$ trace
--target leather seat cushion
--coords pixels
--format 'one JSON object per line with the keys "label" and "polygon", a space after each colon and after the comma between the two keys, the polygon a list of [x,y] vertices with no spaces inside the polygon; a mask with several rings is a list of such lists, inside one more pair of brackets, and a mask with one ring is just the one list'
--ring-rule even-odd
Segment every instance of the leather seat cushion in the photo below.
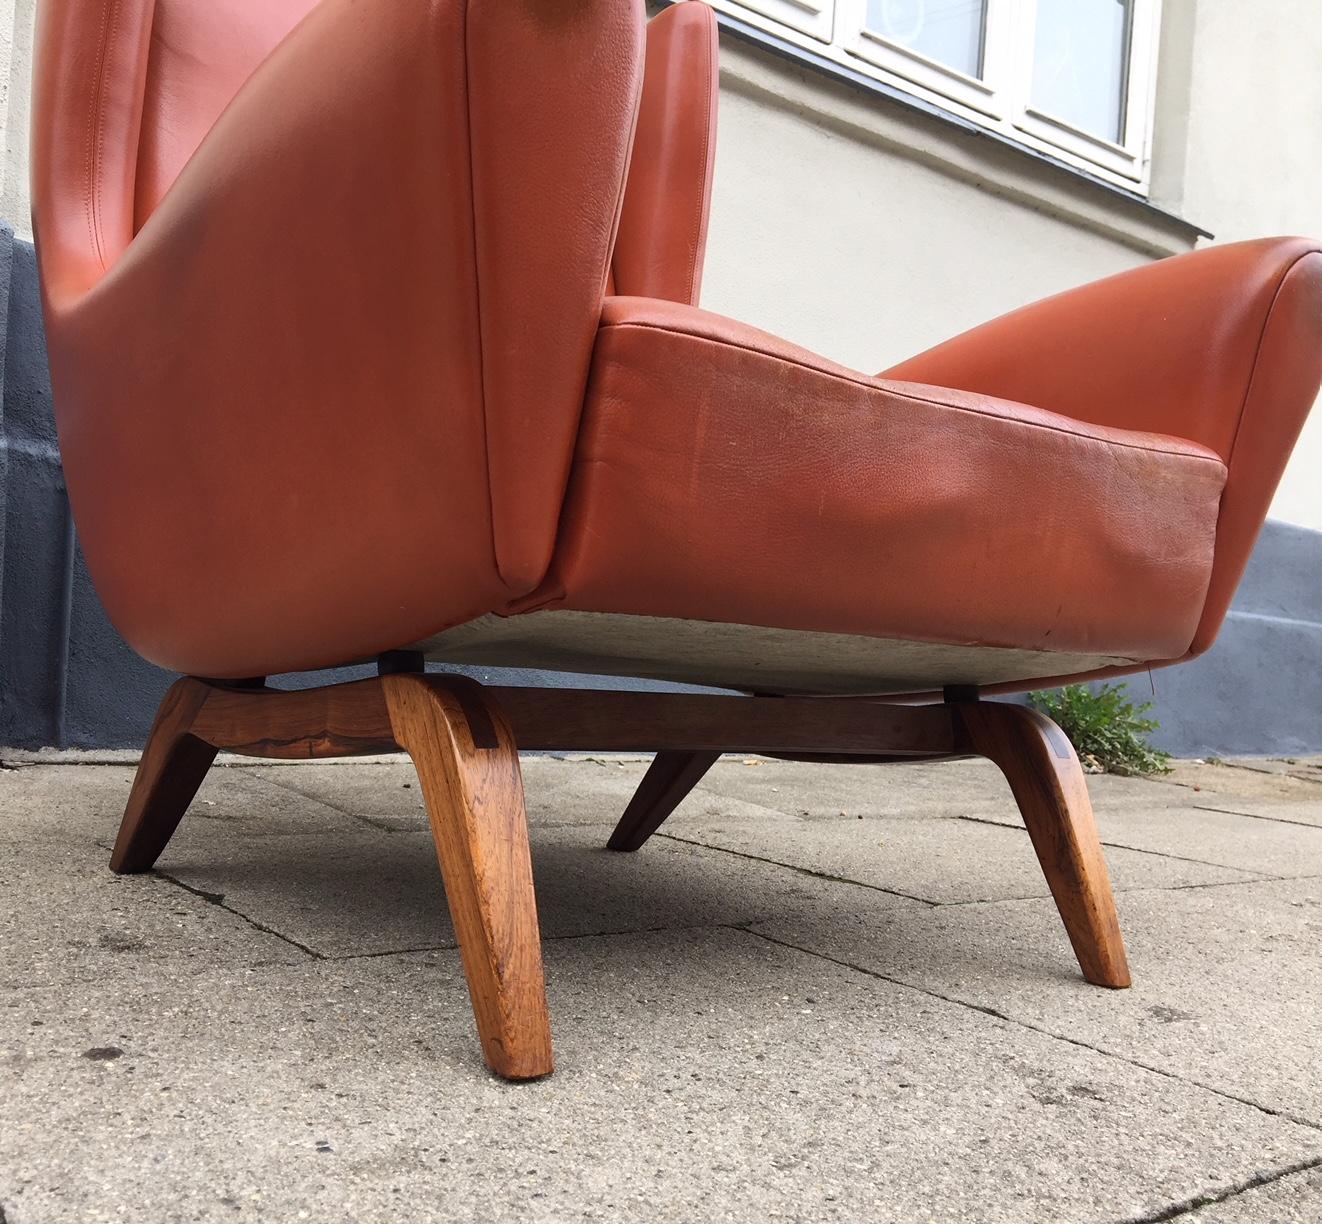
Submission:
{"label": "leather seat cushion", "polygon": [[544,586],[510,610],[571,609],[938,643],[1151,661],[1178,658],[1190,645],[1207,592],[1225,466],[1211,450],[1176,438],[1081,423],[1062,413],[960,391],[864,376],[750,327],[690,306],[652,299],[615,297],[605,303],[555,561]]}

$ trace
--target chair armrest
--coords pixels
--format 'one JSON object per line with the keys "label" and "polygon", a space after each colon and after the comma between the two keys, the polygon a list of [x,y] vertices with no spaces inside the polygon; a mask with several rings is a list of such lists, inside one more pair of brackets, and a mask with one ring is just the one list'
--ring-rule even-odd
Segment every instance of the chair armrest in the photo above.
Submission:
{"label": "chair armrest", "polygon": [[1218,523],[1216,554],[1204,614],[1190,653],[1199,654],[1212,644],[1239,581],[1291,451],[1322,380],[1322,247],[1306,239],[1283,238],[1224,245],[1154,263],[1036,303],[978,327],[884,372],[883,376],[974,391],[1037,406],[1095,424],[1159,433],[1201,443],[1221,455],[1229,470]]}
{"label": "chair armrest", "polygon": [[[46,278],[47,320],[61,442],[82,541],[106,609],[135,648],[163,665],[217,677],[314,667],[394,647],[504,604],[533,586],[547,567],[578,424],[632,134],[641,70],[642,0],[324,0],[253,73],[124,252],[85,290],[74,277]],[[60,188],[38,203],[38,243],[60,205]]]}
{"label": "chair armrest", "polygon": [[706,247],[716,141],[719,59],[717,26],[714,11],[698,0],[687,0],[664,10],[647,25],[645,73],[639,117],[613,262],[614,294],[665,299],[697,305]]}

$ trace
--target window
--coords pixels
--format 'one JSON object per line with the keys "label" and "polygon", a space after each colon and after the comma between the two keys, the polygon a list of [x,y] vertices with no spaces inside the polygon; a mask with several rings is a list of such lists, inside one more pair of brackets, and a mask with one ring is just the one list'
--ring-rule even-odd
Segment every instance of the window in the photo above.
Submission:
{"label": "window", "polygon": [[904,89],[1029,146],[1054,155],[1137,191],[1146,190],[1160,0],[709,0],[716,8],[835,62]]}

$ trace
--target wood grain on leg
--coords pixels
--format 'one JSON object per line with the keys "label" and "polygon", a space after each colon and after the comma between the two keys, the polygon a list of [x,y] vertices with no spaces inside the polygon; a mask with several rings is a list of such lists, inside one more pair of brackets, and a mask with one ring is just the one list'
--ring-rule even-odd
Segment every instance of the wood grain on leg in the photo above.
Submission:
{"label": "wood grain on leg", "polygon": [[702,752],[660,751],[655,757],[607,843],[608,848],[615,851],[636,851],[645,843],[721,756],[719,751]]}
{"label": "wood grain on leg", "polygon": [[210,689],[204,682],[187,678],[176,681],[163,699],[139,763],[111,859],[111,870],[120,874],[149,872],[166,846],[212,765],[218,749],[191,733],[197,716],[206,702]]}
{"label": "wood grain on leg", "polygon": [[536,1078],[551,1073],[553,1061],[521,777],[516,746],[502,714],[477,683],[450,677],[401,674],[381,677],[395,739],[413,758],[419,775],[486,1061],[497,1074],[510,1079]]}
{"label": "wood grain on leg", "polygon": [[1038,711],[998,702],[972,702],[952,705],[970,751],[995,761],[1009,782],[1085,978],[1094,984],[1114,988],[1128,987],[1131,980],[1113,896],[1082,768],[1069,740],[1056,724]]}

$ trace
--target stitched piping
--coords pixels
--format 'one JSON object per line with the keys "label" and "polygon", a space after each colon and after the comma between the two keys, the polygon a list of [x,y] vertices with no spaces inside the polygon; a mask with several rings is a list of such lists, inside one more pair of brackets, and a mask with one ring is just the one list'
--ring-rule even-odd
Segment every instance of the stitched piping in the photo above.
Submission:
{"label": "stitched piping", "polygon": [[[1309,248],[1284,267],[1274,290],[1260,330],[1244,393],[1226,461],[1228,484],[1229,471],[1234,459],[1247,411],[1258,376],[1261,355],[1276,306],[1289,276],[1304,259],[1322,253],[1316,248]],[[1192,647],[1202,631],[1209,614],[1209,599],[1212,583],[1218,572],[1216,543],[1220,537],[1225,509],[1225,498],[1223,489],[1213,543],[1214,551],[1202,608],[1190,647],[1182,658],[1196,657]],[[1222,612],[1223,619],[1234,596],[1233,590]],[[1202,649],[1210,649],[1210,641]]]}
{"label": "stitched piping", "polygon": [[468,0],[463,9],[464,76],[463,83],[467,147],[474,288],[475,323],[478,343],[477,378],[483,428],[483,452],[485,463],[490,545],[493,569],[503,585],[507,585],[502,574],[496,538],[495,500],[492,475],[490,431],[486,389],[486,352],[484,338],[478,232],[477,181],[473,153],[474,146],[473,103],[471,83],[471,47],[469,39],[469,21],[473,0]]}
{"label": "stitched piping", "polygon": [[712,78],[713,71],[712,42],[715,32],[714,14],[707,8],[704,13],[707,25],[707,36],[703,43],[703,49],[706,68],[702,101],[704,109],[702,126],[703,142],[701,151],[702,183],[700,190],[698,222],[690,244],[686,299],[690,304],[697,305],[701,276],[700,262],[705,246],[705,237],[709,214],[710,194],[713,175],[712,140],[713,113],[712,100],[713,87]]}
{"label": "stitched piping", "polygon": [[[716,339],[655,324],[631,321],[603,325],[602,331],[629,329],[656,331],[682,339],[692,340],[719,348],[735,349],[868,390],[884,391],[900,399],[965,413],[989,420],[1011,420],[976,408],[952,404],[882,387],[862,378],[855,378],[740,343]],[[1025,420],[1017,420],[1014,424],[1121,448],[1214,464],[1225,473],[1226,465],[1219,457],[1099,437],[1093,434]]]}
{"label": "stitched piping", "polygon": [[104,271],[106,263],[100,225],[100,174],[105,115],[104,111],[105,85],[110,46],[118,20],[119,0],[103,0],[96,67],[89,97],[84,171],[85,177],[84,198],[89,240],[92,255]]}
{"label": "stitched piping", "polygon": [[1248,406],[1258,374],[1261,355],[1270,323],[1278,301],[1290,273],[1305,259],[1312,255],[1322,254],[1317,248],[1311,248],[1298,256],[1284,267],[1274,290],[1259,333],[1250,370],[1226,462],[1228,467],[1232,462]]}

